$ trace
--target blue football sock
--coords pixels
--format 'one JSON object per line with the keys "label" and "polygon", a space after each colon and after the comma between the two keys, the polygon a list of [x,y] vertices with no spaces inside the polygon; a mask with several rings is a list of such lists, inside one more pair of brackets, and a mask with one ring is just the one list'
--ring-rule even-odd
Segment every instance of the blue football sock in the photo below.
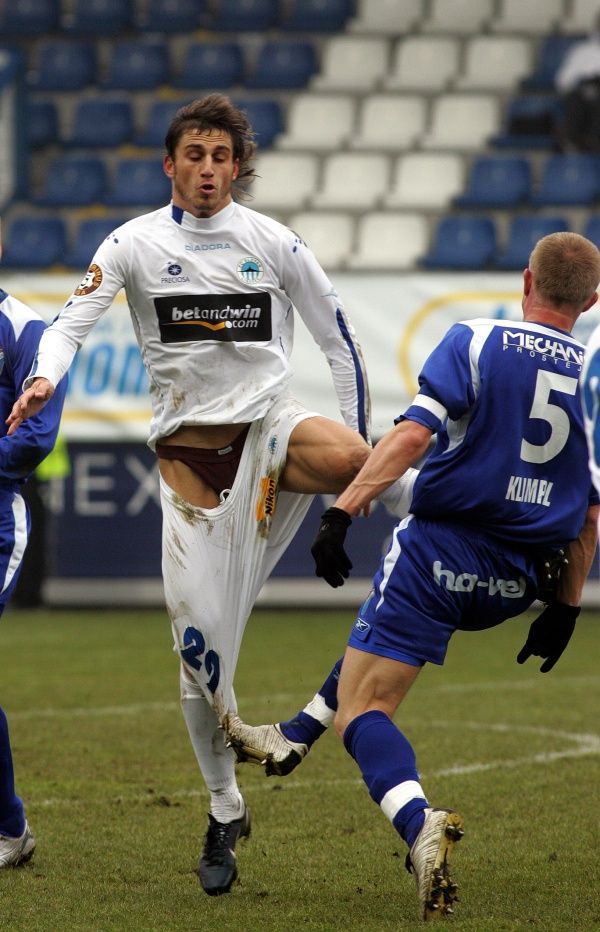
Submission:
{"label": "blue football sock", "polygon": [[347,750],[356,761],[371,796],[407,843],[411,847],[422,826],[424,819],[424,811],[428,803],[419,781],[414,751],[408,740],[384,712],[373,710],[362,714],[351,722],[344,733],[344,743]]}
{"label": "blue football sock", "polygon": [[333,719],[333,715],[337,709],[337,688],[343,658],[339,658],[316,695],[307,706],[292,718],[280,723],[281,732],[290,740],[305,744],[310,748],[315,741],[322,735]]}
{"label": "blue football sock", "polygon": [[4,712],[0,707],[0,834],[17,837],[23,833],[25,826],[25,820],[22,802],[15,793],[12,757],[7,719]]}

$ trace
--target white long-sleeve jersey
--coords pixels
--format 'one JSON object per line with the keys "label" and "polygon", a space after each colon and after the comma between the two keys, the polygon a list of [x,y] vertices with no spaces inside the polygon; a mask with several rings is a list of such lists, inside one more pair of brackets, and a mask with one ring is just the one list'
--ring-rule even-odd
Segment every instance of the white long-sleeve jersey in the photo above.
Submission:
{"label": "white long-sleeve jersey", "polygon": [[344,422],[369,439],[370,401],[362,354],[336,291],[306,244],[293,232],[272,219],[233,202],[211,218],[198,219],[172,204],[130,221],[115,230],[100,246],[85,277],[41,339],[36,362],[25,385],[34,377],[43,376],[56,386],[91,328],[109,308],[119,290],[124,287],[141,355],[148,375],[153,412],[148,445],[152,446],[181,427],[241,423],[260,419],[284,390],[290,376],[295,307],[328,361]]}

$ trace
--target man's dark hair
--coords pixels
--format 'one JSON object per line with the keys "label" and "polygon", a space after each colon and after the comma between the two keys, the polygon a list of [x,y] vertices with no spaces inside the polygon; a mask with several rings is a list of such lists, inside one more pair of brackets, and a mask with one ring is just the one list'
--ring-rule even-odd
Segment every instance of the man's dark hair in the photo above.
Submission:
{"label": "man's dark hair", "polygon": [[257,149],[252,128],[244,111],[236,107],[227,96],[219,94],[211,94],[195,100],[178,110],[169,127],[165,139],[165,147],[168,155],[173,158],[178,143],[183,133],[190,129],[203,130],[217,129],[229,133],[233,144],[233,159],[239,162],[239,171],[236,183],[244,187],[254,178],[255,173],[251,163]]}

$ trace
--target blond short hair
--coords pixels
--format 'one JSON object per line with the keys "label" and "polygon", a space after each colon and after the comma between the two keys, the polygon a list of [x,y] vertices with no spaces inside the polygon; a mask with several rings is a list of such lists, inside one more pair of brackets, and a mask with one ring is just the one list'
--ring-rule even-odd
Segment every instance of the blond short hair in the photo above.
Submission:
{"label": "blond short hair", "polygon": [[571,232],[558,232],[546,236],[539,240],[530,256],[529,267],[538,296],[544,301],[555,307],[569,306],[574,309],[580,309],[589,300],[596,290],[600,281],[600,252],[594,243],[579,234]]}

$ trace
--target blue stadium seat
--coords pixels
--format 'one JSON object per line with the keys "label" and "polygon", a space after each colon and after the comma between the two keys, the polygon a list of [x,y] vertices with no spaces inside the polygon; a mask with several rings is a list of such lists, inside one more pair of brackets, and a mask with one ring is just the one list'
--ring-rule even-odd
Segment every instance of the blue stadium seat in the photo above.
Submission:
{"label": "blue stadium seat", "polygon": [[79,41],[73,38],[50,40],[40,43],[39,50],[38,67],[28,80],[29,85],[33,90],[48,91],[74,91],[95,83],[97,75],[96,48],[92,42]]}
{"label": "blue stadium seat", "polygon": [[43,206],[85,206],[102,202],[106,187],[106,169],[101,159],[94,157],[70,157],[60,156],[51,161],[44,180],[44,186],[40,195],[32,199],[34,203]]}
{"label": "blue stadium seat", "polygon": [[58,116],[55,104],[51,101],[41,101],[33,100],[26,103],[27,113],[26,125],[28,142],[32,149],[39,149],[58,142],[59,132]]}
{"label": "blue stadium seat", "polygon": [[23,217],[13,220],[5,237],[6,244],[3,252],[2,267],[46,268],[56,263],[62,262],[66,246],[66,232],[64,220],[56,218]]}
{"label": "blue stadium seat", "polygon": [[270,147],[278,134],[284,130],[284,123],[280,104],[274,100],[263,100],[237,99],[233,102],[245,112],[253,128],[258,146],[263,150]]}
{"label": "blue stadium seat", "polygon": [[527,200],[531,193],[531,167],[528,158],[516,156],[482,156],[475,159],[471,166],[467,186],[464,194],[454,199],[455,206],[471,208],[476,207],[510,207],[515,206]]}
{"label": "blue stadium seat", "polygon": [[545,94],[520,95],[510,100],[507,107],[502,131],[490,141],[497,148],[553,149],[556,143],[556,131],[562,117],[562,103],[559,96]]}
{"label": "blue stadium seat", "polygon": [[588,219],[585,224],[583,231],[582,230],[584,236],[594,242],[600,250],[600,214],[593,214]]}
{"label": "blue stadium seat", "polygon": [[533,73],[522,81],[523,90],[537,90],[546,91],[554,89],[555,76],[566,54],[574,44],[584,37],[576,35],[563,35],[551,34],[544,39],[541,46]]}
{"label": "blue stadium seat", "polygon": [[600,156],[585,153],[569,153],[549,156],[544,164],[539,190],[533,196],[532,203],[539,206],[548,205],[590,205],[600,198]]}
{"label": "blue stadium seat", "polygon": [[91,259],[98,247],[114,230],[125,222],[126,218],[121,216],[84,219],[80,222],[75,235],[75,242],[73,248],[68,251],[63,261],[67,266],[84,269],[89,265]]}
{"label": "blue stadium seat", "polygon": [[352,0],[288,0],[287,13],[282,20],[281,25],[282,29],[297,31],[332,32],[343,31],[349,18],[353,12],[353,5]]}
{"label": "blue stadium seat", "polygon": [[310,79],[318,69],[317,55],[313,43],[306,41],[273,41],[264,43],[259,52],[253,69],[246,77],[246,86],[252,88],[271,88],[292,89],[305,87]]}
{"label": "blue stadium seat", "polygon": [[60,0],[26,0],[19,2],[7,0],[0,5],[0,37],[24,36],[29,37],[40,35],[46,35],[58,29],[60,21]]}
{"label": "blue stadium seat", "polygon": [[210,43],[194,43],[188,47],[184,60],[182,70],[172,76],[170,84],[176,88],[212,88],[225,89],[241,83],[243,71],[243,58],[241,46],[234,42],[212,42]]}
{"label": "blue stadium seat", "polygon": [[99,97],[80,100],[75,110],[72,130],[69,136],[63,139],[63,145],[71,147],[115,147],[131,140],[133,133],[133,120],[132,107],[130,101],[124,98],[114,99]]}
{"label": "blue stadium seat", "polygon": [[217,0],[216,9],[210,24],[210,28],[215,31],[265,31],[276,25],[279,14],[279,0]]}
{"label": "blue stadium seat", "polygon": [[142,39],[117,41],[112,45],[111,56],[106,77],[100,82],[100,86],[106,89],[151,90],[168,81],[169,75],[169,51],[166,43],[159,41],[146,41]]}
{"label": "blue stadium seat", "polygon": [[138,28],[143,31],[163,34],[168,33],[190,33],[205,25],[207,6],[206,0],[150,0],[138,20]]}
{"label": "blue stadium seat", "polygon": [[116,35],[133,28],[134,22],[134,0],[75,0],[74,11],[65,21],[65,31],[87,36]]}
{"label": "blue stadium seat", "polygon": [[134,139],[134,144],[138,146],[159,148],[163,147],[167,129],[178,110],[189,102],[188,97],[177,100],[154,101],[151,105],[146,117],[143,129]]}
{"label": "blue stadium seat", "polygon": [[457,215],[451,215],[441,219],[435,233],[432,248],[420,262],[423,267],[429,269],[439,268],[450,269],[471,269],[476,270],[486,268],[492,260],[496,247],[496,231],[492,219],[488,217],[465,217]]}
{"label": "blue stadium seat", "polygon": [[170,201],[171,193],[171,181],[164,173],[161,162],[155,158],[149,159],[123,158],[118,162],[114,182],[104,200],[105,205],[116,206],[142,206],[157,207],[162,206]]}
{"label": "blue stadium seat", "polygon": [[522,270],[527,266],[531,252],[539,239],[554,232],[569,231],[569,226],[567,220],[559,216],[522,215],[515,217],[511,223],[506,249],[495,258],[494,267],[501,270]]}

